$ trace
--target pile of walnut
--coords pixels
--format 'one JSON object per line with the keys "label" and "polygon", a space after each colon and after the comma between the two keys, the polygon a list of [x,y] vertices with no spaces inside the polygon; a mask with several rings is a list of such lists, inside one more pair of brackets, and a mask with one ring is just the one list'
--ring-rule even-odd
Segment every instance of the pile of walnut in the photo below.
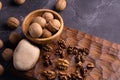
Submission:
{"label": "pile of walnut", "polygon": [[[58,31],[60,27],[60,23],[59,20],[55,19],[54,18],[53,14],[48,12],[44,13],[40,18],[40,16],[36,17],[37,18],[33,20],[35,24],[31,24],[30,26],[37,26],[35,30],[38,29],[38,31],[41,31],[39,32],[31,35],[33,36],[33,37],[37,35],[35,34],[39,35],[36,37],[40,37],[40,36],[44,38],[52,36],[54,33]],[[19,27],[20,26],[20,22],[19,19],[15,18],[17,17],[11,16],[6,20],[6,23],[7,27],[11,29],[15,29]],[[21,35],[17,32],[14,31],[10,33],[9,38],[9,42],[13,44],[11,45],[16,45],[20,40],[21,39]],[[7,62],[8,62],[12,59],[13,55],[13,49],[9,48],[5,48],[2,53],[2,58]],[[55,6],[56,10],[61,11],[65,9],[66,7],[66,0],[57,0]],[[28,1],[26,0],[13,0],[14,4],[18,5],[18,6],[22,5],[26,2]],[[1,63],[0,66],[0,77],[4,72],[4,67]],[[4,47],[4,42],[0,37],[0,49]],[[4,9],[4,5],[2,1],[0,1],[0,11],[1,11],[3,7]],[[48,60],[47,58],[46,63],[52,64],[51,63],[49,59]],[[51,49],[47,49],[48,51]],[[34,31],[33,28],[32,30]],[[35,32],[30,32],[33,33]],[[40,27],[42,28],[39,28]]]}
{"label": "pile of walnut", "polygon": [[[58,47],[59,48],[55,49],[55,53],[53,55],[55,55],[56,59],[55,57],[56,60],[55,61],[49,57],[53,57],[54,56],[50,56],[53,54],[49,54],[49,52],[51,52],[54,48],[49,45],[43,46],[43,48],[42,48],[46,53],[47,54],[43,55],[43,62],[44,60],[43,65],[47,68],[48,66],[48,68],[53,65],[55,64],[55,66],[56,70],[52,69],[54,70],[49,69],[43,70],[42,69],[41,76],[44,76],[42,77],[46,79],[44,80],[56,80],[56,78],[58,78],[57,80],[84,80],[87,73],[89,73],[94,67],[95,66],[94,63],[90,62],[86,62],[88,63],[85,62],[85,58],[89,53],[89,50],[86,48],[79,48],[72,46],[66,46],[66,42],[64,40],[60,39],[57,43]],[[70,56],[74,56],[73,58],[75,59],[72,61],[75,61],[71,63],[71,61],[66,58],[65,56],[66,54],[68,58]],[[70,65],[72,65],[72,66],[75,70],[75,71],[67,73],[67,69],[68,70],[70,69]],[[84,63],[86,64],[85,66]],[[58,56],[58,60],[57,58]]]}
{"label": "pile of walnut", "polygon": [[54,15],[50,12],[45,12],[40,16],[38,16],[33,19],[32,22],[29,27],[29,33],[31,37],[36,38],[46,38],[50,37],[57,32],[60,28],[61,24],[59,20],[54,18]]}

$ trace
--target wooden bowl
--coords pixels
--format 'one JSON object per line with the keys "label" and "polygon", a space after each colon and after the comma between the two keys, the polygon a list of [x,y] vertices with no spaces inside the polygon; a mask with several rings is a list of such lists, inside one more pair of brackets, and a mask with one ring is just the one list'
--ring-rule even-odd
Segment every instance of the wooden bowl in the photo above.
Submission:
{"label": "wooden bowl", "polygon": [[[36,44],[46,44],[56,39],[62,32],[64,24],[62,17],[56,12],[52,10],[46,9],[38,9],[40,10],[36,10],[29,13],[25,18],[22,24],[22,30],[27,39]],[[38,16],[40,16],[45,12],[51,12],[54,16],[54,18],[59,20],[61,24],[60,28],[55,34],[50,37],[46,38],[35,38],[31,37],[28,30],[29,28],[29,26],[34,18]]]}

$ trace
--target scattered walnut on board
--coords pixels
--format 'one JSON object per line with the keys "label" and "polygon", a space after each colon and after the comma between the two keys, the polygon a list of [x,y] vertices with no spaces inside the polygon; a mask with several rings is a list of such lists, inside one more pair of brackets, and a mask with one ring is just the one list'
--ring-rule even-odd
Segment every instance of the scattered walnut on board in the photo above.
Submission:
{"label": "scattered walnut on board", "polygon": [[2,8],[2,2],[0,0],[0,11]]}

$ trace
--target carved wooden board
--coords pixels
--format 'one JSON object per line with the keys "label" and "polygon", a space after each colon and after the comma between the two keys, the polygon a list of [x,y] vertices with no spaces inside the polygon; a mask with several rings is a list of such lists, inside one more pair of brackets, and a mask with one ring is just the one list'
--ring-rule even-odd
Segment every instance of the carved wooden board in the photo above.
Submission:
{"label": "carved wooden board", "polygon": [[[90,35],[73,29],[66,27],[65,27],[62,34],[61,34],[60,38],[56,39],[55,41],[49,44],[49,45],[53,47],[53,51],[49,53],[52,55],[55,56],[50,59],[53,60],[53,63],[56,63],[56,60],[60,57],[54,55],[55,51],[55,50],[58,46],[57,44],[57,40],[62,39],[65,41],[66,45],[74,46],[80,48],[87,48],[89,49],[89,53],[85,58],[85,60],[84,65],[90,62],[94,63],[95,67],[86,74],[84,79],[87,80],[119,80],[120,78],[120,45],[115,43],[112,43],[106,40]],[[33,80],[33,79],[38,80],[44,80],[44,78],[41,78],[41,71],[44,70],[52,70],[57,72],[55,72],[56,74],[60,71],[55,69],[54,64],[53,64],[52,68],[51,66],[47,67],[44,67],[42,61],[43,61],[42,58],[43,55],[46,54],[48,54],[41,50],[41,56],[35,67],[32,70],[24,72],[20,72],[11,67],[9,68],[11,72],[14,72],[25,77],[28,77]],[[65,55],[65,57],[64,58],[68,60],[70,63],[71,64],[75,65],[75,63],[73,59],[73,57],[68,56],[64,49]],[[75,69],[75,67],[73,66],[69,66],[69,67],[65,72],[69,74],[70,73],[74,73]]]}

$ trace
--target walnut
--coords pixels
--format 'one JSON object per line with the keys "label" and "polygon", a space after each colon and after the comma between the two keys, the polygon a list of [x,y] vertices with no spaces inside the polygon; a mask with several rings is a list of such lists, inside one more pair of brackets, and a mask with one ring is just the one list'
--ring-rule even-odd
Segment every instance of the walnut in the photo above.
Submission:
{"label": "walnut", "polygon": [[62,48],[65,49],[66,47],[65,41],[61,39],[61,40],[58,41],[58,45]]}
{"label": "walnut", "polygon": [[49,12],[46,12],[41,16],[46,19],[47,22],[53,19],[54,19],[54,15],[53,14]]}
{"label": "walnut", "polygon": [[0,50],[4,45],[4,43],[2,39],[0,39]]}
{"label": "walnut", "polygon": [[71,79],[74,80],[83,80],[83,78],[80,74],[79,72],[76,72],[71,74]]}
{"label": "walnut", "polygon": [[79,49],[80,51],[80,49],[76,47],[71,47],[70,45],[67,49],[67,53],[69,54],[73,54],[76,55],[80,53]]}
{"label": "walnut", "polygon": [[3,75],[4,71],[5,71],[3,65],[0,64],[0,76]]}
{"label": "walnut", "polygon": [[81,62],[83,63],[84,61],[83,56],[79,54],[75,57],[75,59],[76,63]]}
{"label": "walnut", "polygon": [[80,73],[82,77],[84,77],[86,72],[87,72],[87,70],[81,66],[80,69]]}
{"label": "walnut", "polygon": [[26,0],[14,0],[14,2],[18,5],[23,5],[21,4],[25,3]]}
{"label": "walnut", "polygon": [[50,58],[50,55],[47,54],[43,56],[44,57],[42,58],[46,60]]}
{"label": "walnut", "polygon": [[46,45],[42,47],[44,51],[49,52],[50,52],[54,49],[50,46],[48,45]]}
{"label": "walnut", "polygon": [[90,69],[94,68],[95,65],[91,62],[92,63],[88,63],[87,65],[87,69]]}
{"label": "walnut", "polygon": [[43,62],[44,66],[49,67],[47,66],[52,65],[52,61],[49,59],[47,60],[46,60]]}
{"label": "walnut", "polygon": [[74,47],[73,50],[72,54],[73,53],[75,55],[79,53],[79,49],[76,47]]}
{"label": "walnut", "polygon": [[83,48],[83,55],[85,56],[89,54],[89,50],[87,48]]}
{"label": "walnut", "polygon": [[52,34],[49,30],[45,29],[43,29],[42,39],[43,38],[47,38],[52,36]]}
{"label": "walnut", "polygon": [[57,0],[56,5],[55,6],[58,11],[61,11],[65,9],[66,7],[66,0]]}
{"label": "walnut", "polygon": [[77,68],[78,66],[78,68],[82,66],[83,63],[81,61],[77,63],[76,66]]}
{"label": "walnut", "polygon": [[59,80],[69,80],[71,76],[66,73],[62,72],[59,72],[58,77]]}
{"label": "walnut", "polygon": [[78,54],[83,55],[83,49],[79,48],[78,53]]}
{"label": "walnut", "polygon": [[13,56],[13,50],[9,48],[7,48],[2,52],[2,56],[5,61],[10,61]]}
{"label": "walnut", "polygon": [[19,33],[15,32],[11,32],[9,36],[9,41],[13,44],[15,44],[19,42],[21,38],[21,35]]}
{"label": "walnut", "polygon": [[67,49],[67,53],[70,54],[72,54],[73,50],[73,47],[69,46]]}
{"label": "walnut", "polygon": [[48,80],[54,80],[56,76],[55,72],[50,70],[46,70],[42,72],[41,75],[43,76]]}
{"label": "walnut", "polygon": [[50,60],[49,55],[46,55],[42,58],[44,59],[43,64],[44,66],[49,67],[47,66],[52,65],[52,61]]}
{"label": "walnut", "polygon": [[56,52],[55,55],[57,55],[61,58],[65,57],[64,56],[64,53],[62,49],[58,48],[57,50],[56,48]]}
{"label": "walnut", "polygon": [[58,69],[61,70],[67,70],[67,69],[69,66],[69,62],[67,60],[63,59],[58,59],[57,66]]}

